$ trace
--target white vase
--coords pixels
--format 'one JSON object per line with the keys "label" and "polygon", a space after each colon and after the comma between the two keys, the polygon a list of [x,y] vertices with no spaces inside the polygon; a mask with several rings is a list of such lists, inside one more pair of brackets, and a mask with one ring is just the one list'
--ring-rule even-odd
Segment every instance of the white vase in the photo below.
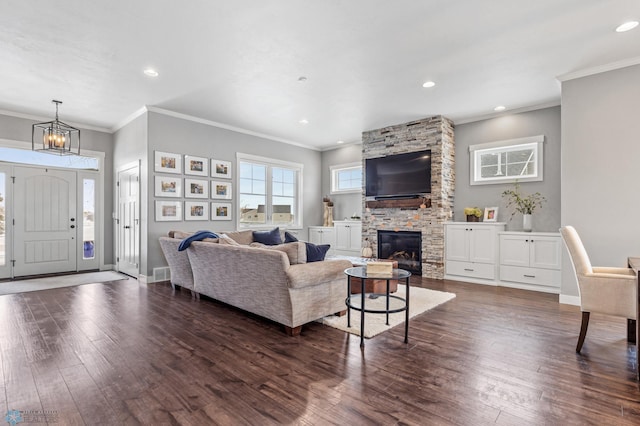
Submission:
{"label": "white vase", "polygon": [[523,230],[526,232],[531,232],[532,230],[532,215],[530,214],[524,214],[523,217]]}

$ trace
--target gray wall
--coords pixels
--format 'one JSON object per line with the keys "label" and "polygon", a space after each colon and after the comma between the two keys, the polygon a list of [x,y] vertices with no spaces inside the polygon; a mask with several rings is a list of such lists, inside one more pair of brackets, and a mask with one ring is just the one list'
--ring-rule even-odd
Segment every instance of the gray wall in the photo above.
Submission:
{"label": "gray wall", "polygon": [[506,189],[511,188],[513,184],[470,185],[469,164],[470,160],[469,145],[539,135],[545,135],[544,152],[544,180],[540,182],[527,182],[520,185],[524,193],[540,192],[547,200],[541,209],[535,211],[533,215],[533,231],[557,232],[560,225],[561,189],[560,180],[561,119],[559,106],[515,114],[512,114],[475,122],[455,126],[456,172],[456,186],[454,206],[454,221],[466,221],[463,208],[476,206],[480,208],[495,206],[499,207],[498,221],[507,222],[507,230],[522,231],[522,215],[518,213],[510,220],[511,212],[506,209],[506,204],[500,194]]}
{"label": "gray wall", "polygon": [[[111,196],[113,192],[113,136],[109,133],[83,129],[81,127],[81,148],[105,153],[104,176],[104,199],[101,201],[105,212],[110,212],[113,208],[113,200]],[[0,138],[31,143],[31,136],[32,126],[36,121],[4,115],[0,115]],[[106,213],[103,219],[104,227],[104,262],[108,265],[114,263],[114,251],[112,235],[113,235],[113,224],[110,213]]]}
{"label": "gray wall", "polygon": [[204,229],[218,230],[222,231],[235,229],[237,183],[235,178],[236,154],[238,152],[303,164],[303,224],[305,229],[300,233],[301,238],[307,239],[307,226],[319,224],[322,220],[321,165],[321,153],[316,151],[274,141],[157,113],[148,112],[148,153],[147,166],[153,170],[154,150],[205,157],[229,161],[233,164],[234,220],[215,222],[155,222],[154,217],[153,172],[149,173],[147,202],[149,206],[148,216],[149,221],[148,232],[148,266],[140,271],[150,276],[154,267],[167,266],[159,245],[158,238],[172,229],[181,229],[194,231]]}
{"label": "gray wall", "polygon": [[[140,166],[140,199],[141,203],[140,208],[140,272],[144,274],[147,269],[148,237],[148,222],[154,218],[149,216],[149,207],[145,200],[147,200],[148,186],[145,182],[149,182],[148,151],[148,124],[147,113],[144,113],[117,131],[114,135],[114,176],[113,181],[117,180],[117,171],[123,167],[137,162]],[[117,199],[118,195],[118,191],[113,191],[112,196],[115,206],[113,212],[117,214],[118,204]],[[114,244],[117,244],[117,239],[114,233],[111,233]]]}
{"label": "gray wall", "polygon": [[[626,266],[626,258],[631,255],[640,256],[640,223],[638,219],[640,210],[640,198],[638,194],[638,173],[640,153],[640,121],[637,116],[640,111],[640,65],[621,69],[568,81],[562,82],[562,183],[563,191],[561,224],[574,226],[580,235],[594,266]],[[564,256],[562,294],[578,296],[577,287],[569,259]]]}
{"label": "gray wall", "polygon": [[[335,194],[330,194],[331,190],[331,177],[330,168],[333,166],[358,162],[362,162],[362,144],[354,144],[322,152],[322,195],[328,195],[334,203],[334,220],[340,220],[351,217],[355,213],[362,218],[362,193]],[[322,225],[322,217],[320,217],[318,222],[309,225]]]}

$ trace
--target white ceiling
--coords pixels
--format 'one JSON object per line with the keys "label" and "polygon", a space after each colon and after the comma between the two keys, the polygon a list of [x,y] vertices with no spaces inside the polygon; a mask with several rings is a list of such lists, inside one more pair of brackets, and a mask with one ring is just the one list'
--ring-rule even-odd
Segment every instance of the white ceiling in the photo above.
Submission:
{"label": "white ceiling", "polygon": [[[560,103],[560,86],[558,76],[621,61],[634,64],[640,55],[640,28],[621,34],[613,30],[627,20],[640,20],[639,0],[305,0],[194,0],[179,2],[167,0],[58,0],[54,1],[4,0],[0,4],[0,110],[51,118],[54,110],[51,99],[63,100],[59,119],[113,131],[146,105],[205,119],[319,149],[335,147],[336,141],[358,142],[362,131],[441,114],[458,123],[492,114],[495,106],[503,104],[510,111]],[[145,77],[142,70],[152,66],[161,74],[156,78]],[[421,87],[427,79],[438,83],[431,90]],[[298,122],[304,117],[310,122],[305,126]],[[307,82],[298,82],[299,76],[307,76]]]}

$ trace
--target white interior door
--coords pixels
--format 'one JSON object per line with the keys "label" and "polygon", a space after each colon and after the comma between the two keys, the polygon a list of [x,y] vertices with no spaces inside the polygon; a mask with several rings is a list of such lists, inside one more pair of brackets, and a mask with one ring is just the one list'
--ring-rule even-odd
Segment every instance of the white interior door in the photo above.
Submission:
{"label": "white interior door", "polygon": [[14,212],[21,212],[14,217],[14,276],[19,276],[73,271],[77,271],[76,248],[76,235],[79,222],[76,217],[76,172],[72,171],[15,166],[14,171],[15,178],[14,189]]}
{"label": "white interior door", "polygon": [[117,266],[119,271],[137,278],[139,273],[140,251],[140,242],[139,221],[140,217],[139,206],[139,166],[135,166],[130,168],[122,170],[118,172],[118,221],[117,225],[118,229],[118,245]]}
{"label": "white interior door", "polygon": [[9,278],[11,274],[12,246],[12,241],[11,236],[12,226],[10,226],[12,220],[10,207],[11,205],[11,171],[10,166],[0,165],[0,278]]}

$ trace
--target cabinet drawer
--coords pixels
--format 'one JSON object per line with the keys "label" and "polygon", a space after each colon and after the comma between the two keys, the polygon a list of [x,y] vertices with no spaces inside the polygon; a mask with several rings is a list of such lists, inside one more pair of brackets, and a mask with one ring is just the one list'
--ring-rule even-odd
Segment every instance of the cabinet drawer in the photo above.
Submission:
{"label": "cabinet drawer", "polygon": [[495,279],[495,268],[493,264],[488,264],[468,262],[452,261],[446,261],[446,273],[452,275],[463,276],[475,278],[488,279],[492,280]]}
{"label": "cabinet drawer", "polygon": [[501,265],[500,268],[500,280],[528,284],[559,288],[561,283],[561,271],[557,270],[542,269]]}

